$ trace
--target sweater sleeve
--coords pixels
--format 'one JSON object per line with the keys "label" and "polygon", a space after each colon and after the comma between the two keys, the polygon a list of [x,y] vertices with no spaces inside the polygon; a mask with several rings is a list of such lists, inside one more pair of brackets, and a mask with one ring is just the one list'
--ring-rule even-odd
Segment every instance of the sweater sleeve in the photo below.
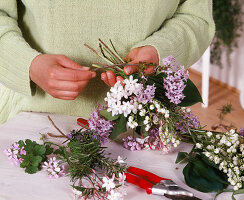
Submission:
{"label": "sweater sleeve", "polygon": [[174,56],[179,64],[189,67],[199,59],[210,44],[213,38],[215,31],[215,26],[212,15],[212,0],[180,0],[180,2],[177,9],[172,17],[164,22],[159,30],[144,40],[136,44],[133,48],[143,46],[150,45],[155,47],[159,55],[159,61],[161,62],[163,58],[170,55]]}
{"label": "sweater sleeve", "polygon": [[21,94],[30,96],[34,93],[35,87],[31,81],[29,77],[29,68],[32,60],[40,53],[30,47],[28,43],[24,39],[20,29],[17,22],[17,0],[0,0],[0,82],[5,86]]}

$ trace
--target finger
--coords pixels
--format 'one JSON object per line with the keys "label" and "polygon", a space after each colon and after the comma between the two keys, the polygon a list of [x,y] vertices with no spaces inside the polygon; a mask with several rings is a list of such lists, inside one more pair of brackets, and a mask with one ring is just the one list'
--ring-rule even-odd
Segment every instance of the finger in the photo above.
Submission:
{"label": "finger", "polygon": [[90,80],[90,79],[95,77],[96,75],[96,73],[95,72],[87,71],[73,70],[75,69],[62,68],[64,67],[60,66],[55,69],[52,70],[54,70],[51,74],[51,78],[58,80],[71,81],[85,81]]}
{"label": "finger", "polygon": [[147,74],[151,74],[154,70],[154,67],[153,66],[149,66],[148,68],[143,71]]}
{"label": "finger", "polygon": [[108,79],[109,86],[113,87],[115,85],[116,81],[116,77],[114,73],[115,72],[113,72],[109,70],[109,71],[106,72]]}
{"label": "finger", "polygon": [[86,71],[91,70],[89,69],[91,68],[82,66],[71,59],[63,55],[58,55],[58,59],[59,63],[60,64],[65,67],[68,68],[77,70]]}
{"label": "finger", "polygon": [[50,88],[54,90],[69,91],[74,91],[74,92],[76,91],[81,92],[85,86],[86,84],[87,86],[88,81],[79,81],[75,82],[69,81],[60,81],[52,80],[51,82],[50,80],[48,84],[49,88]]}
{"label": "finger", "polygon": [[119,81],[122,86],[124,86],[124,80],[121,76],[117,76],[116,79],[117,83]]}
{"label": "finger", "polygon": [[[124,68],[124,72],[126,75],[130,75],[138,71],[138,65],[134,65],[130,66],[125,66]],[[127,64],[136,64],[140,62],[138,61],[134,60],[131,62]]]}
{"label": "finger", "polygon": [[54,91],[50,94],[55,98],[60,98],[58,99],[64,98],[69,99],[71,100],[76,98],[80,93],[79,92],[67,91],[57,90],[55,91]]}
{"label": "finger", "polygon": [[128,61],[129,60],[134,60],[138,52],[139,48],[135,48],[131,50],[130,51],[125,57],[124,60]]}
{"label": "finger", "polygon": [[102,73],[101,76],[101,81],[102,79],[105,83],[106,84],[109,86],[110,86],[108,80],[107,74],[106,73]]}

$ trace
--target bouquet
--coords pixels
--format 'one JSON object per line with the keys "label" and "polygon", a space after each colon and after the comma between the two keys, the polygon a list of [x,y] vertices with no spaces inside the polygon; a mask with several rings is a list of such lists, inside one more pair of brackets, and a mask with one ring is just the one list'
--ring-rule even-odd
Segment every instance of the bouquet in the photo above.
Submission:
{"label": "bouquet", "polygon": [[[94,70],[112,70],[115,74],[123,77],[124,81],[117,82],[107,93],[104,105],[98,105],[88,120],[83,122],[84,131],[73,131],[70,135],[61,134],[67,137],[68,144],[64,147],[46,141],[39,147],[37,143],[30,141],[15,143],[11,150],[6,151],[9,157],[26,169],[26,172],[31,173],[38,171],[41,167],[40,163],[44,162],[43,168],[47,169],[51,176],[62,176],[65,170],[63,163],[68,165],[68,174],[74,183],[73,187],[75,191],[79,191],[81,196],[87,198],[94,196],[100,199],[122,199],[123,192],[117,191],[124,183],[125,177],[123,173],[126,169],[126,165],[120,159],[116,161],[110,158],[106,157],[102,145],[110,140],[114,140],[129,129],[133,130],[131,135],[123,138],[123,147],[131,151],[144,149],[157,150],[168,153],[182,142],[192,143],[193,147],[190,153],[184,152],[179,152],[176,163],[187,163],[183,171],[186,184],[202,192],[210,192],[215,191],[219,193],[225,191],[228,185],[232,185],[234,194],[243,193],[244,171],[244,138],[241,131],[233,130],[225,132],[211,132],[203,128],[197,118],[188,107],[203,101],[197,88],[189,78],[189,74],[184,67],[179,65],[172,56],[163,59],[160,65],[142,62],[135,65],[139,71],[135,74],[128,76],[122,71],[125,66],[132,65],[122,59],[118,54],[112,42],[109,46],[99,39],[100,52],[85,44],[91,50],[107,63],[93,63]],[[47,155],[52,153],[56,155],[59,161],[54,158],[47,163]],[[146,68],[154,69],[150,74],[145,73]],[[88,185],[84,185],[83,179],[88,180]],[[53,145],[57,147],[57,151],[51,150]],[[32,163],[30,169],[26,163]],[[95,169],[103,170],[100,174]],[[50,170],[50,166],[57,171]]]}

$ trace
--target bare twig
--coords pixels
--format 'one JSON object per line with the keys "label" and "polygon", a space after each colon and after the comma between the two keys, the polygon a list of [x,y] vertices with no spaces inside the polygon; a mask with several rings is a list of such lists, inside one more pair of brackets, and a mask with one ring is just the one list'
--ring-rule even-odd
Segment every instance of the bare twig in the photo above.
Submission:
{"label": "bare twig", "polygon": [[85,42],[84,46],[85,46],[95,53],[95,54],[99,56],[99,55],[96,50],[91,47],[87,44]]}
{"label": "bare twig", "polygon": [[120,57],[116,55],[116,51],[115,53],[102,41],[99,37],[99,42],[103,43],[101,44],[104,45],[109,52],[121,63],[125,63],[124,62]]}
{"label": "bare twig", "polygon": [[[68,138],[67,135],[66,135],[57,127],[49,115],[48,118],[49,120],[56,129],[62,136],[63,137]],[[56,134],[55,137],[57,136]],[[48,135],[50,135],[49,133]],[[54,134],[50,134],[52,135]],[[52,137],[53,137],[54,136],[52,136]]]}

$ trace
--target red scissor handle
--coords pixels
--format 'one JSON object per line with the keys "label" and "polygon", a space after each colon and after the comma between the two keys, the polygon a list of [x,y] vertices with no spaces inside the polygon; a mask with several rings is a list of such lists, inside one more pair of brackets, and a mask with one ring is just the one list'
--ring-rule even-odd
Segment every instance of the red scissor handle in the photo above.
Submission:
{"label": "red scissor handle", "polygon": [[88,121],[82,118],[78,118],[77,120],[77,124],[87,129],[89,128],[89,125]]}
{"label": "red scissor handle", "polygon": [[154,184],[158,183],[163,180],[171,180],[169,179],[163,178],[156,175],[152,173],[142,169],[134,167],[130,167],[126,169],[128,170],[127,171],[132,174],[139,176],[149,181],[154,183]]}
{"label": "red scissor handle", "polygon": [[133,184],[138,186],[142,188],[143,190],[144,188],[149,195],[150,193],[151,195],[152,191],[153,184],[144,179],[137,176],[133,175],[129,173],[125,173],[126,177],[126,181]]}

